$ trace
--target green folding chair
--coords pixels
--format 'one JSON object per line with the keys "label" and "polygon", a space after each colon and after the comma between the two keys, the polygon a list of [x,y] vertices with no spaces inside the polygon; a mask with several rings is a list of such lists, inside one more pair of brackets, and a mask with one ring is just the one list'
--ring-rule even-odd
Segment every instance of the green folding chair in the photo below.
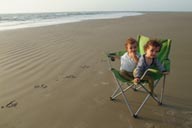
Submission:
{"label": "green folding chair", "polygon": [[[110,98],[110,100],[115,100],[115,98],[121,95],[122,95],[126,105],[131,115],[136,118],[138,115],[138,114],[146,102],[149,98],[150,97],[156,102],[160,105],[162,105],[163,98],[165,86],[166,75],[162,75],[157,69],[148,69],[147,72],[146,70],[141,78],[141,79],[140,83],[136,84],[133,83],[133,79],[128,81],[129,80],[124,79],[120,74],[119,69],[114,68],[112,62],[116,60],[115,58],[119,58],[127,51],[124,50],[120,51],[111,53],[107,53],[108,60],[108,64],[115,80],[117,85],[117,87],[116,89]],[[147,93],[147,95],[139,107],[136,112],[134,112],[125,93],[128,89],[129,91],[131,89],[135,91],[142,89]],[[158,58],[159,60],[164,66],[167,71],[170,71],[170,63],[169,56],[171,45],[171,41],[170,39],[167,39],[163,40],[159,40],[159,41],[162,45],[161,51],[158,54]],[[160,97],[154,96],[145,86],[147,81],[143,80],[142,80],[145,76],[145,75],[149,73],[150,73],[151,77],[155,80],[154,83],[154,90],[158,85],[159,81],[163,78],[163,83],[160,94]],[[142,56],[144,53],[144,46],[150,38],[142,35],[139,35],[138,38],[138,51]],[[126,88],[122,85],[127,85]]]}

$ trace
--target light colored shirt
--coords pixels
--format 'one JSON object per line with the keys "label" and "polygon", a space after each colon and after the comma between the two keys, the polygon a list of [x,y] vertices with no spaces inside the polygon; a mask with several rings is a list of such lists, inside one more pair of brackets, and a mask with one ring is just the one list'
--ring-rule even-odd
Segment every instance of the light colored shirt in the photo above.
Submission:
{"label": "light colored shirt", "polygon": [[[121,63],[120,70],[124,70],[128,72],[133,72],[133,71],[135,68],[137,64],[136,63],[128,54],[128,52],[126,52],[126,54],[125,52],[123,56],[121,56]],[[139,58],[139,55],[138,52],[136,56]]]}

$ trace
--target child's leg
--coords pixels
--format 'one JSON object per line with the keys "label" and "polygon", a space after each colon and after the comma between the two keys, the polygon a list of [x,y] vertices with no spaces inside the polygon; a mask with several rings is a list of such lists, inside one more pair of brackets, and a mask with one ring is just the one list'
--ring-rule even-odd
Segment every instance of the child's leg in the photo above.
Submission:
{"label": "child's leg", "polygon": [[132,76],[133,73],[132,72],[128,72],[124,70],[120,70],[121,77],[122,75],[125,79],[129,80],[133,80],[133,74]]}
{"label": "child's leg", "polygon": [[154,86],[153,88],[154,80],[151,78],[148,79],[149,85],[149,89],[152,94],[153,94]]}
{"label": "child's leg", "polygon": [[153,88],[154,81],[150,76],[146,75],[144,78],[144,80],[147,80],[148,82],[148,87],[150,92],[153,93],[154,87]]}

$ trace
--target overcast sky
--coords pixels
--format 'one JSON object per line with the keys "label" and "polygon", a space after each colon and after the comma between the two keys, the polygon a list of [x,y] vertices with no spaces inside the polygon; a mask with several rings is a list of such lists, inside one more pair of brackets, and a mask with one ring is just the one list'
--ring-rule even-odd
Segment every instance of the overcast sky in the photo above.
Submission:
{"label": "overcast sky", "polygon": [[192,0],[0,0],[0,13],[8,13],[37,12],[54,12],[73,11],[192,11]]}

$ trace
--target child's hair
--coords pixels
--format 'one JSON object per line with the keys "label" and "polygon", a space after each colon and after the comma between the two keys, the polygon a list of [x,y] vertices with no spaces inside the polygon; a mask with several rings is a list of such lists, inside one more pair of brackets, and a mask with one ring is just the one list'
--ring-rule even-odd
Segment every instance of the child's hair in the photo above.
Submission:
{"label": "child's hair", "polygon": [[129,37],[126,41],[125,44],[125,48],[127,48],[127,45],[130,44],[135,44],[136,43],[137,45],[137,41],[133,38]]}
{"label": "child's hair", "polygon": [[160,43],[156,40],[149,40],[144,46],[144,51],[146,51],[149,47],[150,46],[157,47],[155,48],[159,47],[159,52],[161,49],[161,45],[162,47],[161,43]]}

